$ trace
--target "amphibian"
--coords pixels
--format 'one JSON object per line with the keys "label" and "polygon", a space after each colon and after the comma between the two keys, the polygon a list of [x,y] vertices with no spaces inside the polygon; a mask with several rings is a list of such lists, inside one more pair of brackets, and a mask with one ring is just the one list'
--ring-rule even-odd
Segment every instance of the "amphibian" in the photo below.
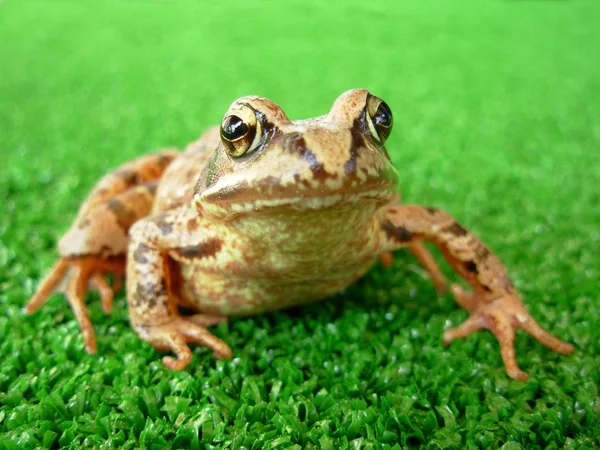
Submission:
{"label": "amphibian", "polygon": [[[81,327],[87,352],[96,351],[95,336],[84,301],[87,288],[99,291],[104,311],[111,311],[113,295],[125,275],[130,322],[141,339],[176,355],[162,358],[168,368],[183,370],[193,357],[187,343],[193,342],[210,347],[218,358],[231,358],[232,350],[206,328],[231,316],[248,316],[331,297],[365,274],[378,258],[389,261],[390,252],[407,247],[429,273],[438,290],[443,292],[448,284],[423,242],[435,244],[456,272],[470,287],[470,292],[455,284],[450,288],[457,302],[471,313],[464,323],[443,333],[444,344],[483,328],[491,329],[498,341],[508,375],[522,381],[528,377],[517,365],[513,343],[516,328],[522,328],[551,349],[568,355],[574,348],[542,329],[526,310],[500,259],[443,209],[398,203],[395,190],[398,175],[384,146],[393,126],[392,112],[385,102],[365,90],[348,90],[337,99],[326,116],[291,122],[279,106],[264,98],[249,95],[232,103],[219,127],[211,128],[182,152],[167,150],[143,156],[127,163],[100,180],[81,207],[72,226],[58,243],[60,258],[25,308],[29,313],[38,309],[55,289],[64,292]],[[196,315],[182,315],[180,307],[195,311]],[[115,278],[112,286],[106,282],[107,273]]]}

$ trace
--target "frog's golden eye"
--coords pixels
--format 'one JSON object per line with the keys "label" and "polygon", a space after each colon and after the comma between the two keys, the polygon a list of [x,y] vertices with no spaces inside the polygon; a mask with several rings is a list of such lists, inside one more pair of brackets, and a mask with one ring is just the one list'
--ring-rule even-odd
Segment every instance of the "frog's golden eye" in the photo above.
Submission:
{"label": "frog's golden eye", "polygon": [[226,117],[222,121],[220,130],[221,140],[226,151],[232,157],[239,157],[255,149],[260,142],[262,134],[262,128],[261,123],[257,118],[255,111],[247,106],[243,105],[230,111]]}
{"label": "frog's golden eye", "polygon": [[366,108],[366,120],[368,128],[373,138],[378,142],[382,144],[387,140],[392,129],[393,123],[393,118],[392,113],[388,105],[384,101],[377,97],[369,94],[367,101]]}

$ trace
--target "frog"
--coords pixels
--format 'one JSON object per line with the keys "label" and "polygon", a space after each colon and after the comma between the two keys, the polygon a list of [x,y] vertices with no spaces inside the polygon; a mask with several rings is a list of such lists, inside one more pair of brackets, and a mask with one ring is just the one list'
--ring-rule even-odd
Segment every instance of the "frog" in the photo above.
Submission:
{"label": "frog", "polygon": [[[496,336],[507,375],[523,382],[529,377],[517,364],[514,343],[516,329],[522,329],[551,350],[568,355],[575,348],[542,328],[527,311],[501,260],[477,237],[442,208],[400,202],[397,187],[400,176],[384,146],[393,129],[393,115],[387,103],[365,89],[353,89],[340,94],[325,116],[291,121],[279,105],[261,96],[246,96],[233,101],[219,126],[212,126],[182,151],[172,148],[136,157],[100,179],[82,204],[71,226],[58,242],[59,258],[24,308],[30,314],[37,310],[56,292],[63,293],[80,325],[86,351],[96,353],[96,338],[85,301],[88,290],[98,291],[103,312],[110,313],[114,297],[125,285],[129,320],[138,336],[158,350],[170,352],[161,359],[167,368],[183,371],[193,359],[190,343],[208,347],[219,360],[232,358],[232,348],[208,329],[232,317],[250,316],[307,304],[339,294],[364,275],[379,261],[390,268],[394,252],[407,249],[423,267],[441,295],[449,289],[456,302],[470,313],[464,322],[443,332],[443,346],[485,328]],[[434,245],[464,283],[449,283],[426,244]]]}

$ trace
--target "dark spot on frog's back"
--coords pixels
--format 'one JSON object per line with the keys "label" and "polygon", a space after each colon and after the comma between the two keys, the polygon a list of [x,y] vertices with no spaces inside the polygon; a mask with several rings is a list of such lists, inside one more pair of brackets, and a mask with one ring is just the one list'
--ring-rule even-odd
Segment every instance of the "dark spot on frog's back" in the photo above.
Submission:
{"label": "dark spot on frog's back", "polygon": [[172,155],[161,155],[157,158],[156,163],[160,169],[164,169],[163,168],[167,167],[174,158],[174,156]]}
{"label": "dark spot on frog's back", "polygon": [[121,179],[127,187],[133,186],[139,183],[141,179],[139,174],[135,171],[128,169],[121,169],[114,174]]}
{"label": "dark spot on frog's back", "polygon": [[398,226],[393,225],[390,221],[386,221],[383,226],[384,231],[389,238],[398,242],[407,242],[411,241],[413,237],[413,233],[412,233],[403,226],[396,227]]}
{"label": "dark spot on frog's back", "polygon": [[222,240],[216,239],[210,239],[197,245],[190,246],[184,247],[180,247],[173,250],[176,254],[185,259],[204,258],[213,256],[221,250],[222,246]]}
{"label": "dark spot on frog's back", "polygon": [[122,230],[127,231],[130,227],[137,219],[137,215],[134,211],[130,209],[118,199],[114,198],[106,201],[106,206],[114,215],[119,226]]}
{"label": "dark spot on frog's back", "polygon": [[157,181],[153,181],[153,182],[144,183],[143,186],[147,189],[150,194],[150,195],[155,196],[157,191],[158,183]]}

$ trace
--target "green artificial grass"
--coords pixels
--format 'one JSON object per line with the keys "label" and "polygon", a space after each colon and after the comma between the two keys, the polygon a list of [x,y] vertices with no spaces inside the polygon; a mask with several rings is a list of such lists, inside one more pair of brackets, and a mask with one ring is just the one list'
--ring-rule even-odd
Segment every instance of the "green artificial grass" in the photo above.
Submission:
{"label": "green artificial grass", "polygon": [[[352,1],[340,2],[300,1],[276,2],[4,0],[0,2],[0,194],[0,449],[67,448],[396,449],[421,445],[431,448],[592,448],[600,445],[600,366],[598,334],[600,327],[600,119],[600,6],[598,2],[505,1],[465,2]],[[365,86],[388,102],[395,114],[395,129],[387,147],[400,174],[404,201],[439,206],[451,212],[502,257],[531,312],[545,328],[577,346],[573,356],[558,356],[519,331],[516,345],[519,363],[530,375],[529,383],[512,382],[505,373],[494,337],[485,331],[443,349],[440,335],[467,317],[449,295],[438,296],[412,257],[401,252],[390,271],[377,266],[363,279],[330,301],[249,319],[235,319],[213,330],[234,349],[232,361],[216,361],[208,350],[195,346],[193,362],[179,374],[163,368],[161,354],[139,340],[128,325],[125,295],[119,294],[112,316],[102,314],[96,294],[87,295],[100,351],[86,355],[78,326],[65,299],[58,294],[36,315],[27,317],[20,310],[56,257],[55,244],[95,181],[113,167],[144,152],[171,145],[182,146],[220,120],[230,102],[241,95],[260,94],[277,101],[293,119],[324,114],[342,90]]]}

